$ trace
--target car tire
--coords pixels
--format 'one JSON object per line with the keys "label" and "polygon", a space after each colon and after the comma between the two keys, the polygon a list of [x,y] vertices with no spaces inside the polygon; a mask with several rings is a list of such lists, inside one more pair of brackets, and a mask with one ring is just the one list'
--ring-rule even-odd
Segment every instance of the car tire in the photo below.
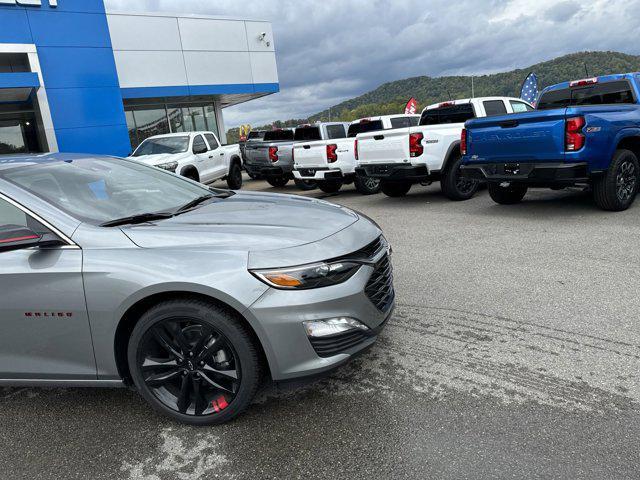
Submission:
{"label": "car tire", "polygon": [[370,177],[366,177],[356,176],[354,183],[355,183],[355,187],[358,192],[363,195],[371,195],[379,193],[381,189],[381,183],[380,179]]}
{"label": "car tire", "polygon": [[386,196],[395,198],[405,196],[411,189],[413,185],[409,182],[393,182],[381,181],[381,190]]}
{"label": "car tire", "polygon": [[255,396],[261,382],[262,372],[259,351],[248,329],[236,313],[225,307],[201,299],[176,299],[157,304],[144,313],[134,328],[128,343],[128,363],[133,381],[138,391],[155,410],[180,422],[193,425],[215,425],[230,421],[245,410]]}
{"label": "car tire", "polygon": [[511,205],[519,203],[522,201],[528,190],[527,185],[517,184],[510,184],[507,186],[503,186],[498,183],[488,183],[488,191],[491,198],[497,203],[503,205]]}
{"label": "car tire", "polygon": [[322,181],[317,181],[318,188],[323,192],[329,194],[333,194],[339,192],[343,185],[343,180],[324,180]]}
{"label": "car tire", "polygon": [[241,168],[239,164],[234,161],[230,166],[228,175],[227,180],[227,184],[230,190],[240,190],[242,187],[243,181]]}
{"label": "car tire", "polygon": [[633,152],[628,150],[621,149],[616,151],[610,166],[604,174],[593,182],[593,193],[595,202],[599,208],[609,211],[622,211],[628,209],[633,203],[638,193],[639,183],[640,167],[637,156]]}
{"label": "car tire", "polygon": [[479,188],[479,181],[465,178],[460,175],[460,167],[462,163],[462,157],[458,154],[449,160],[444,173],[441,179],[441,189],[444,195],[451,200],[456,201],[462,201],[467,200],[473,197]]}
{"label": "car tire", "polygon": [[290,179],[285,177],[270,177],[266,179],[269,184],[273,187],[277,188],[281,188],[287,185]]}
{"label": "car tire", "polygon": [[297,188],[303,191],[310,191],[315,189],[318,188],[317,182],[313,180],[294,179],[294,182]]}

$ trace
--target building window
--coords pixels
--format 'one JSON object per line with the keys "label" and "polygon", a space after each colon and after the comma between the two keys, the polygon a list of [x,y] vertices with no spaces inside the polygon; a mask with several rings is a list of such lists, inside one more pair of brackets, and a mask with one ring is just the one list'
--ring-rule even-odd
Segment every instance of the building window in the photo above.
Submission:
{"label": "building window", "polygon": [[164,134],[197,131],[211,131],[219,136],[218,125],[214,104],[166,104],[162,103],[152,105],[145,105],[125,104],[125,110],[131,143],[133,150],[143,141],[151,136]]}

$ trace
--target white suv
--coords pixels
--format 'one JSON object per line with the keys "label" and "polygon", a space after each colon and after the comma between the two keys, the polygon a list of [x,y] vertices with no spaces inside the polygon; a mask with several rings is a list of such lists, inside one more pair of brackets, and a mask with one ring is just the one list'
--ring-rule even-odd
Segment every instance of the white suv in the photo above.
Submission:
{"label": "white suv", "polygon": [[131,156],[132,159],[173,172],[204,184],[208,184],[220,179],[226,179],[229,188],[235,190],[242,188],[242,163],[239,145],[222,146],[214,132],[186,132],[154,136],[143,141]]}

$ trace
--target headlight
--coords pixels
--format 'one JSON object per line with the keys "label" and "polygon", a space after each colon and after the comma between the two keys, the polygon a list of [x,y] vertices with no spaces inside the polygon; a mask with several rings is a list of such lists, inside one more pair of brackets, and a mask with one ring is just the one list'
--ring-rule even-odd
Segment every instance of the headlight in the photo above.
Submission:
{"label": "headlight", "polygon": [[178,162],[173,161],[173,162],[164,163],[164,164],[157,165],[157,168],[173,172],[175,172],[178,166]]}
{"label": "headlight", "polygon": [[329,263],[319,263],[305,266],[270,270],[252,270],[251,273],[263,282],[270,286],[278,289],[293,290],[300,290],[324,287],[339,284],[345,282],[355,274],[362,264],[348,261],[342,262],[338,261]]}

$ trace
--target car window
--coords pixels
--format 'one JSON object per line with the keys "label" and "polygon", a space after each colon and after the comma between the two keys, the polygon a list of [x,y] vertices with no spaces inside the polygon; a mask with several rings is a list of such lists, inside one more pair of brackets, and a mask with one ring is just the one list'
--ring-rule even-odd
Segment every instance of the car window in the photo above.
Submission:
{"label": "car window", "polygon": [[491,117],[489,116],[507,115],[507,110],[505,105],[502,100],[493,100],[489,101],[484,101],[483,103],[484,109],[485,107],[486,116]]}
{"label": "car window", "polygon": [[326,127],[328,139],[336,139],[345,138],[346,134],[345,129],[343,125],[329,125]]}
{"label": "car window", "polygon": [[12,225],[28,228],[33,231],[40,234],[48,233],[48,229],[39,222],[23,212],[23,211],[0,197],[0,227]]}
{"label": "car window", "polygon": [[173,137],[150,138],[144,141],[136,150],[133,154],[134,157],[149,155],[164,154],[174,154],[187,152],[189,144],[189,136],[177,136]]}
{"label": "car window", "polygon": [[275,130],[266,132],[263,138],[264,142],[277,141],[287,141],[294,140],[294,132],[288,128],[283,130]]}
{"label": "car window", "polygon": [[468,120],[476,118],[475,112],[472,103],[463,103],[461,104],[447,104],[444,106],[424,110],[419,123],[422,126],[429,125],[465,123]]}
{"label": "car window", "polygon": [[395,117],[390,120],[391,128],[394,129],[406,128],[418,125],[419,117],[409,116],[404,117]]}
{"label": "car window", "polygon": [[557,108],[565,108],[571,106],[605,105],[616,104],[628,104],[635,103],[635,99],[629,82],[625,80],[619,81],[612,81],[600,83],[584,87],[575,88],[566,88],[548,91],[542,95],[536,109],[543,110]]}
{"label": "car window", "polygon": [[[10,182],[59,208],[79,220],[96,225],[120,218],[147,213],[170,212],[204,195],[211,194],[211,190],[188,181],[183,178],[133,160],[102,158],[84,158],[82,159],[39,163],[0,171],[0,178]],[[5,214],[9,219],[9,212]]]}
{"label": "car window", "polygon": [[513,113],[520,113],[535,110],[531,106],[523,102],[514,101],[510,101],[511,106],[513,111]]}
{"label": "car window", "polygon": [[205,134],[205,137],[210,146],[210,150],[214,150],[218,148],[220,146],[216,138],[213,134]]}
{"label": "car window", "polygon": [[192,151],[195,153],[204,150],[208,150],[208,148],[202,136],[198,134],[194,139]]}
{"label": "car window", "polygon": [[321,132],[319,126],[307,126],[303,127],[296,128],[294,139],[296,141],[317,141],[322,140]]}
{"label": "car window", "polygon": [[351,124],[348,130],[348,137],[351,138],[355,137],[359,134],[364,133],[383,130],[384,128],[382,120],[373,120],[373,121],[364,119],[359,122]]}

